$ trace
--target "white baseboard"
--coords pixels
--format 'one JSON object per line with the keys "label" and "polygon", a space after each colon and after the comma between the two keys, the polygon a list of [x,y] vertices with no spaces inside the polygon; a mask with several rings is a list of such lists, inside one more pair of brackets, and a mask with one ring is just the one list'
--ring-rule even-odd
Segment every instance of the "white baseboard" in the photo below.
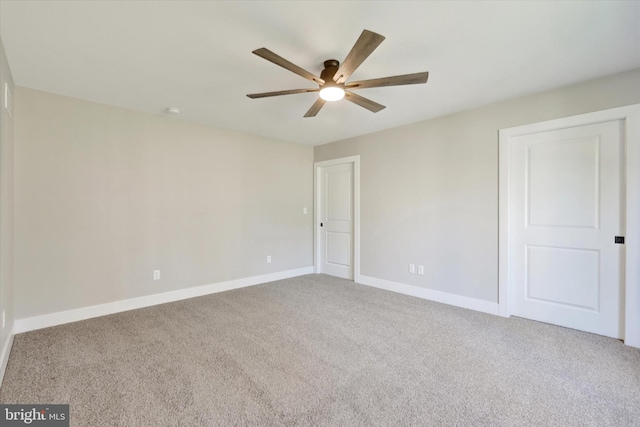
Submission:
{"label": "white baseboard", "polygon": [[2,353],[0,355],[0,387],[2,383],[8,362],[13,342],[14,336],[13,330],[9,335],[7,340],[5,344],[2,349]]}
{"label": "white baseboard", "polygon": [[360,275],[358,283],[403,294],[446,304],[469,309],[495,315],[499,315],[499,304],[483,300],[458,295],[419,287],[367,276]]}
{"label": "white baseboard", "polygon": [[44,328],[92,318],[150,306],[172,302],[225,291],[314,273],[313,266],[303,268],[262,275],[188,288],[157,294],[86,307],[60,312],[15,320],[13,333],[16,334]]}

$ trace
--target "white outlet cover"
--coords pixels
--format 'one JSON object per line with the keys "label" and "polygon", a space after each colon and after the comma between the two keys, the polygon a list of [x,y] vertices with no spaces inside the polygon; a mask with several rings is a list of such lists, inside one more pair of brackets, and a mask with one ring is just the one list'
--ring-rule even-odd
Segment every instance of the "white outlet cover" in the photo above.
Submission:
{"label": "white outlet cover", "polygon": [[270,263],[271,263],[272,258],[271,258],[270,254],[268,257],[267,255],[267,261],[265,262]]}
{"label": "white outlet cover", "polygon": [[307,209],[305,206],[303,209],[303,214],[307,215],[305,214],[307,214]]}
{"label": "white outlet cover", "polygon": [[409,273],[415,274],[416,270],[416,266],[413,264],[409,264]]}
{"label": "white outlet cover", "polygon": [[424,266],[420,265],[418,267],[418,273],[419,275],[423,275],[425,274],[424,271]]}

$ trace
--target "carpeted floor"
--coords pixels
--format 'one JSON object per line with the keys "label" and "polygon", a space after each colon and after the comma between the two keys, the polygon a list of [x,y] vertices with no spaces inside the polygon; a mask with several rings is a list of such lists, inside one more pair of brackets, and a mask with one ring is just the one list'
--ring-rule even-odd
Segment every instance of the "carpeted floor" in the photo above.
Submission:
{"label": "carpeted floor", "polygon": [[517,318],[506,319],[396,294],[321,275],[310,275],[16,335],[0,397],[2,403],[70,403],[72,426],[324,425],[328,426],[371,425],[612,426],[640,425],[640,351],[612,339]]}

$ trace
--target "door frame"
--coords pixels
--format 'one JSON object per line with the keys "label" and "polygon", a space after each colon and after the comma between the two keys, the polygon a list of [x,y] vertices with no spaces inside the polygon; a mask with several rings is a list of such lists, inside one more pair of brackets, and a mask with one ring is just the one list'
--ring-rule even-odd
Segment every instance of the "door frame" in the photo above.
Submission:
{"label": "door frame", "polygon": [[574,116],[499,130],[499,292],[498,299],[500,316],[507,317],[511,315],[509,304],[509,295],[514,284],[509,283],[510,256],[509,239],[510,224],[509,219],[509,163],[511,138],[536,133],[617,120],[621,120],[623,125],[625,164],[626,173],[623,177],[623,192],[625,199],[625,266],[623,288],[621,294],[623,301],[621,308],[624,314],[623,331],[624,341],[626,345],[640,348],[640,220],[640,147],[640,103],[627,106],[578,115]]}
{"label": "door frame", "polygon": [[317,162],[314,162],[314,272],[317,274],[321,273],[320,247],[321,243],[320,232],[321,232],[319,223],[321,202],[321,170],[326,167],[352,163],[353,165],[353,279],[357,284],[360,280],[360,155],[346,157]]}

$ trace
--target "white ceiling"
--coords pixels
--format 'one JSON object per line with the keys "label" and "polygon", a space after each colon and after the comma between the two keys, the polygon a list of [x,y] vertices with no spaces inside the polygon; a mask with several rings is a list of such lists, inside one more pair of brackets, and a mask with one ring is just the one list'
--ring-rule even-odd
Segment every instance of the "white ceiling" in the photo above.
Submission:
{"label": "white ceiling", "polygon": [[[390,128],[523,95],[640,67],[640,2],[590,1],[370,1],[336,2],[232,1],[0,1],[0,32],[16,85],[161,115],[168,106],[182,109],[180,119],[298,143],[316,145]],[[384,35],[386,39],[349,79],[359,80],[424,71],[430,71],[428,84],[359,90],[360,94],[388,107],[375,114],[346,101],[326,104],[316,118],[302,118],[318,94],[312,93],[251,100],[245,94],[315,86],[310,82],[250,53],[264,46],[318,76],[326,59],[343,60],[364,28]]]}

